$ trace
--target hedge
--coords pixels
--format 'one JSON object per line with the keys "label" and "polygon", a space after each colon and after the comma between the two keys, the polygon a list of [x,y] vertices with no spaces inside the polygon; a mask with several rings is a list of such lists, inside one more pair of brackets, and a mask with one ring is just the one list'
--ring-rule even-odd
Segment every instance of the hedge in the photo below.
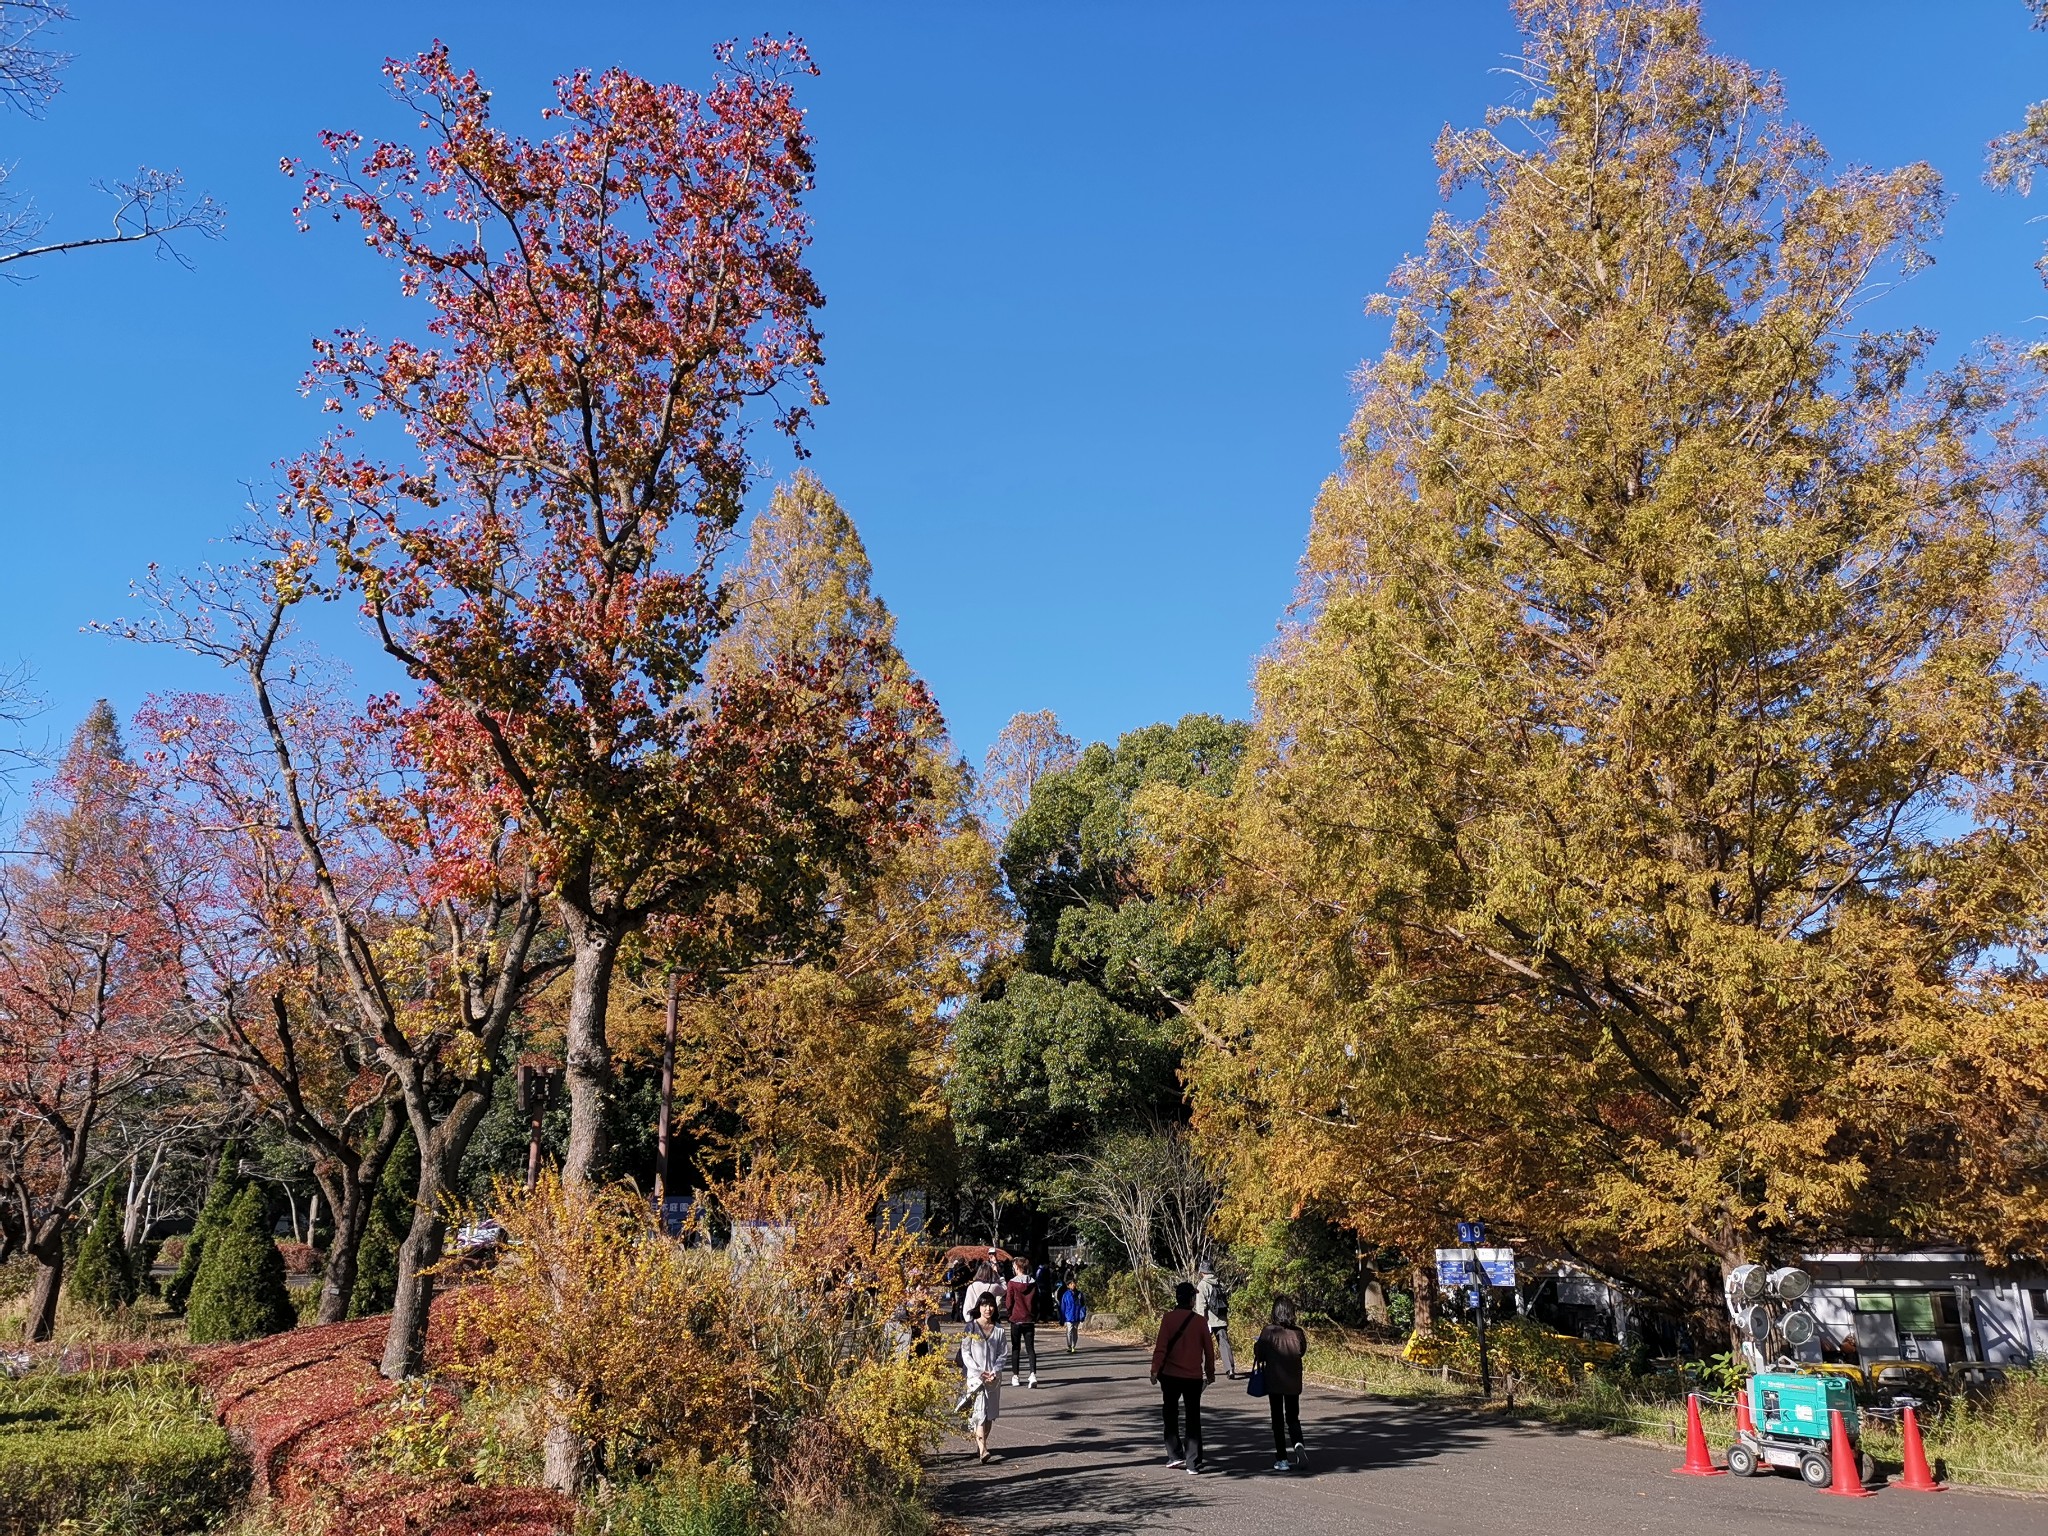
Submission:
{"label": "hedge", "polygon": [[247,1485],[247,1466],[206,1406],[182,1365],[157,1365],[65,1376],[37,1371],[16,1380],[0,1380],[0,1536],[25,1536],[67,1527],[97,1536],[131,1536],[204,1530],[218,1523]]}

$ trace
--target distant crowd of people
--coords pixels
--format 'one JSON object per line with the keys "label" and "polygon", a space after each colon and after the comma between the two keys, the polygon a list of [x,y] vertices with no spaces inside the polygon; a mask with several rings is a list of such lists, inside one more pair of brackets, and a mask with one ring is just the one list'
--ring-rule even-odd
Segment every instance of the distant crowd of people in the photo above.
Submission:
{"label": "distant crowd of people", "polygon": [[[965,1415],[981,1464],[1001,1459],[990,1447],[991,1431],[1000,1417],[1002,1378],[1007,1372],[1011,1388],[1037,1388],[1039,1381],[1036,1335],[1039,1322],[1056,1322],[1064,1326],[1065,1353],[1075,1355],[1088,1309],[1075,1275],[1055,1276],[1048,1265],[992,1254],[978,1263],[957,1262],[946,1275],[949,1296],[958,1295],[964,1329],[958,1353],[965,1380],[956,1409]],[[1197,1474],[1205,1469],[1201,1415],[1203,1389],[1215,1382],[1219,1361],[1228,1381],[1239,1378],[1229,1330],[1229,1293],[1207,1264],[1197,1280],[1176,1286],[1175,1302],[1160,1321],[1153,1345],[1149,1378],[1159,1389],[1168,1468]],[[1300,1417],[1304,1357],[1309,1345],[1291,1297],[1276,1297],[1268,1322],[1255,1341],[1249,1392],[1267,1398],[1278,1473],[1302,1469],[1307,1462]]]}

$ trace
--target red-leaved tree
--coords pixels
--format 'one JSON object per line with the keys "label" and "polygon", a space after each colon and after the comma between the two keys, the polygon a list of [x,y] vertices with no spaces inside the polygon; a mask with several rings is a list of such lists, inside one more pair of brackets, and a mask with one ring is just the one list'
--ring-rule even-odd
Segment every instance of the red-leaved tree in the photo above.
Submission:
{"label": "red-leaved tree", "polygon": [[[329,167],[302,174],[301,220],[322,209],[357,220],[371,248],[400,265],[402,290],[428,305],[427,341],[381,340],[352,330],[320,343],[308,386],[362,420],[292,467],[279,523],[325,554],[412,685],[382,715],[435,784],[441,813],[477,843],[512,825],[538,858],[574,952],[565,1052],[572,1121],[563,1175],[585,1183],[603,1170],[603,1103],[612,1079],[605,1006],[622,941],[651,917],[668,917],[704,948],[770,949],[832,923],[835,890],[871,867],[918,812],[917,731],[934,712],[928,696],[886,688],[887,656],[861,640],[777,662],[728,686],[705,683],[704,654],[729,619],[716,572],[749,484],[748,432],[763,419],[792,437],[818,402],[818,292],[804,263],[812,156],[792,83],[813,69],[800,42],[761,38],[743,55],[721,47],[716,81],[701,93],[612,71],[559,79],[549,139],[519,139],[493,126],[487,92],[440,48],[385,68],[397,98],[418,114],[420,145],[328,133]],[[387,462],[350,440],[397,424],[409,442]]]}
{"label": "red-leaved tree", "polygon": [[37,1269],[24,1330],[30,1342],[50,1337],[62,1281],[66,1232],[89,1192],[95,1130],[112,1108],[185,1053],[189,1020],[179,949],[168,914],[181,898],[135,790],[135,778],[111,710],[103,701],[88,716],[26,822],[23,851],[0,872],[0,1187],[15,1206]]}

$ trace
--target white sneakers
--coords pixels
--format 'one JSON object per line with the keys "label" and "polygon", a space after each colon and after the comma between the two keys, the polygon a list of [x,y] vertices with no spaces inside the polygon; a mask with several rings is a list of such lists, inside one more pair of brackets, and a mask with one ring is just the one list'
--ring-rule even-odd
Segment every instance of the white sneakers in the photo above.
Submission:
{"label": "white sneakers", "polygon": [[1035,1388],[1038,1384],[1038,1379],[1035,1372],[1030,1375],[1026,1385],[1030,1388]]}

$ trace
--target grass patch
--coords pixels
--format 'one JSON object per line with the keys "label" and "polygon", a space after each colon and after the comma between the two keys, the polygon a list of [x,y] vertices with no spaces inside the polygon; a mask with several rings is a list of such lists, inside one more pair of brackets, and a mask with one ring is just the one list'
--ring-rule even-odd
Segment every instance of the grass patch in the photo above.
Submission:
{"label": "grass patch", "polygon": [[14,1380],[0,1380],[0,1536],[22,1536],[62,1528],[103,1536],[206,1530],[226,1517],[247,1483],[246,1467],[182,1365],[158,1364],[122,1370],[61,1375],[40,1370]]}
{"label": "grass patch", "polygon": [[[1407,1363],[1391,1346],[1373,1346],[1334,1331],[1314,1333],[1308,1373],[1313,1381],[1399,1402],[1461,1407],[1682,1447],[1685,1431],[1684,1387],[1672,1376],[1649,1377],[1634,1381],[1598,1371],[1570,1389],[1518,1386],[1511,1401],[1484,1402],[1478,1384],[1457,1374]],[[1926,1453],[1956,1483],[2031,1492],[2048,1492],[2048,1372],[2015,1372],[1988,1392],[1922,1410],[1921,1425]],[[1902,1460],[1901,1435],[1895,1423],[1866,1417],[1863,1428],[1863,1449],[1896,1472]],[[1732,1403],[1702,1396],[1702,1418],[1709,1442],[1718,1451],[1734,1439],[1735,1421]]]}

